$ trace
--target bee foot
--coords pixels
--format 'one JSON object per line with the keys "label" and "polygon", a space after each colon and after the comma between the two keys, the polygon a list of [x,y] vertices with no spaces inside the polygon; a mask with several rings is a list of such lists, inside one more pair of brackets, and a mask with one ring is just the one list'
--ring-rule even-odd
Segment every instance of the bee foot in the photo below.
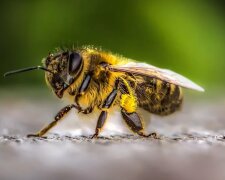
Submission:
{"label": "bee foot", "polygon": [[151,137],[155,139],[160,139],[160,137],[156,134],[158,133],[153,132],[147,135],[142,132],[140,132],[137,134],[143,137],[147,137],[145,138]]}
{"label": "bee foot", "polygon": [[153,132],[149,134],[148,133],[147,137],[151,137],[155,139],[161,139],[156,132]]}
{"label": "bee foot", "polygon": [[98,134],[96,133],[92,135],[91,138],[91,139],[96,138],[98,138]]}

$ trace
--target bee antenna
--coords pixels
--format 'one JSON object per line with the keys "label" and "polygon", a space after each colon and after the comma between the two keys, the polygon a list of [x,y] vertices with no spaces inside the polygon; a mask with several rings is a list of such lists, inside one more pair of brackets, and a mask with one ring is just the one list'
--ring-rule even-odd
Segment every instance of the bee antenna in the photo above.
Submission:
{"label": "bee antenna", "polygon": [[4,77],[8,77],[7,76],[15,74],[29,71],[36,70],[42,70],[47,71],[53,74],[55,73],[46,68],[41,66],[34,66],[36,67],[31,67],[20,69],[7,72],[4,74]]}

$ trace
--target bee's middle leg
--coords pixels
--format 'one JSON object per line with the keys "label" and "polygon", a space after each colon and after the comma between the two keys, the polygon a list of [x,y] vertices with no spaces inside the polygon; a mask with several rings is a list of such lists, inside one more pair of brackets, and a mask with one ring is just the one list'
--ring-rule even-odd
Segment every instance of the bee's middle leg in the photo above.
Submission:
{"label": "bee's middle leg", "polygon": [[117,95],[118,89],[117,91],[118,81],[116,81],[116,83],[115,87],[112,91],[107,97],[104,102],[101,109],[103,110],[100,115],[98,119],[95,131],[95,134],[90,138],[94,138],[98,137],[98,136],[104,125],[108,115],[108,109],[110,108],[114,101]]}

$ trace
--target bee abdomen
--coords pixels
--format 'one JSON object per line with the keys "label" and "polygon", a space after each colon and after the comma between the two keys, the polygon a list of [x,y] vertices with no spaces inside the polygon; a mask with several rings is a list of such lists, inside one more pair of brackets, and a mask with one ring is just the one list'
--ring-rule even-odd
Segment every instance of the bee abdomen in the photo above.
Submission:
{"label": "bee abdomen", "polygon": [[139,103],[139,107],[140,107],[154,114],[163,115],[167,115],[172,113],[176,111],[181,107],[182,101],[183,98],[181,89],[179,86],[162,81],[157,79],[153,79],[147,80],[145,78],[145,81],[141,83],[141,84],[137,86],[136,92],[138,99]]}
{"label": "bee abdomen", "polygon": [[155,109],[155,113],[161,115],[167,115],[172,113],[180,109],[182,103],[183,97],[181,88],[178,86],[173,84],[169,84],[169,86],[167,82],[167,91],[163,98],[161,99],[159,108],[157,108]]}

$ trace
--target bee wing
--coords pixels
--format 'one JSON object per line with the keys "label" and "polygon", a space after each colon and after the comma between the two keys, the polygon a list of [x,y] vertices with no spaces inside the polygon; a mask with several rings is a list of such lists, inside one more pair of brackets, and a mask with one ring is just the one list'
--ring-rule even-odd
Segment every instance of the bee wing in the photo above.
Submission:
{"label": "bee wing", "polygon": [[146,76],[148,77],[160,79],[160,80],[186,88],[204,92],[204,89],[187,78],[181,75],[170,70],[164,69],[159,68],[145,63],[143,63],[129,62],[129,63],[121,65],[110,65],[109,68],[112,71],[121,72],[125,72],[138,75]]}

